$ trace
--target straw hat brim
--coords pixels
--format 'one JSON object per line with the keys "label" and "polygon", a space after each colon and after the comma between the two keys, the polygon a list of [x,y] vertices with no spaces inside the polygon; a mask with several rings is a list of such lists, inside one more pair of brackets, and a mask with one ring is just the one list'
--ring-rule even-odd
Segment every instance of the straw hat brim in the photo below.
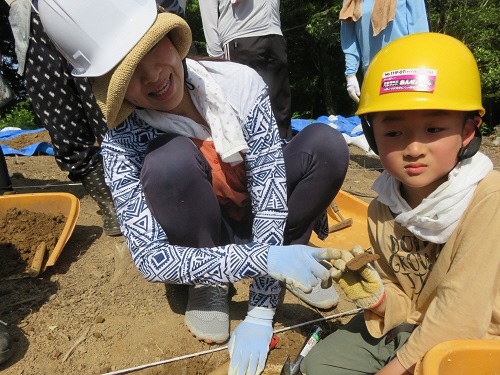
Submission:
{"label": "straw hat brim", "polygon": [[168,36],[178,52],[181,59],[185,58],[190,48],[192,41],[191,31],[185,20],[175,14],[169,13],[160,13],[155,22],[139,41],[117,66],[110,72],[100,77],[96,77],[92,83],[94,94],[107,122],[108,128],[112,129],[125,120],[135,109],[135,105],[125,100],[125,94],[131,78],[137,66],[144,56],[161,40],[168,34]]}

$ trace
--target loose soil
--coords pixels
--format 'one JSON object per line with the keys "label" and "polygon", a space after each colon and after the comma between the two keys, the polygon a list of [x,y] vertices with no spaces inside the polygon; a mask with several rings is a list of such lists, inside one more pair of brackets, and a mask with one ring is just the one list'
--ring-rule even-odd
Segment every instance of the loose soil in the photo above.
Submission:
{"label": "loose soil", "polygon": [[42,241],[46,247],[44,260],[47,260],[52,252],[63,230],[67,218],[63,214],[55,215],[21,209],[11,208],[0,219],[0,264],[2,265],[0,269],[0,280],[4,278],[12,278],[27,273],[27,269],[31,266],[35,253]]}
{"label": "loose soil", "polygon": [[[81,185],[73,183],[58,168],[52,156],[6,156],[7,163],[16,193],[67,191],[80,199],[81,210],[77,225],[56,264],[35,278],[25,278],[14,280],[0,280],[0,320],[6,322],[14,339],[15,355],[0,368],[1,374],[24,375],[131,373],[125,369],[161,362],[134,372],[142,375],[165,374],[209,374],[229,359],[225,345],[209,345],[198,341],[189,335],[183,324],[183,317],[186,301],[186,287],[151,283],[144,280],[133,264],[122,237],[109,237],[103,234],[98,206],[88,195]],[[287,354],[294,359],[298,354],[311,327],[307,322],[352,310],[356,307],[339,291],[341,297],[339,305],[330,311],[322,311],[310,307],[288,292],[284,292],[283,301],[277,310],[274,329],[296,327],[278,333],[279,342],[269,354],[265,374],[279,374]],[[370,187],[381,171],[380,160],[351,145],[351,165],[342,188],[368,202],[375,196]],[[235,283],[236,292],[230,303],[231,331],[246,315],[249,280]],[[353,317],[348,315],[343,317],[329,318],[316,323],[328,334]],[[8,144],[18,149],[47,137],[45,132],[22,135],[23,142],[16,138]],[[493,159],[495,167],[500,166],[500,149],[489,139],[485,139],[481,150]]]}

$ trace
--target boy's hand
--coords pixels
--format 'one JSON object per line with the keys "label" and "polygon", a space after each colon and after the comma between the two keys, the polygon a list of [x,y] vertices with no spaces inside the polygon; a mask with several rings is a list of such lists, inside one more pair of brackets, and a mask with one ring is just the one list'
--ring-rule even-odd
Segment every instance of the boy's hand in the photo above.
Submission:
{"label": "boy's hand", "polygon": [[[331,277],[338,283],[348,298],[349,298],[358,306],[362,308],[371,308],[376,306],[383,300],[384,294],[384,288],[380,276],[376,271],[369,263],[359,264],[359,262],[363,262],[362,258],[367,257],[368,260],[373,259],[363,249],[360,245],[356,245],[350,250],[336,250],[335,259],[332,263],[333,266],[330,270]],[[375,260],[378,257],[374,256]]]}

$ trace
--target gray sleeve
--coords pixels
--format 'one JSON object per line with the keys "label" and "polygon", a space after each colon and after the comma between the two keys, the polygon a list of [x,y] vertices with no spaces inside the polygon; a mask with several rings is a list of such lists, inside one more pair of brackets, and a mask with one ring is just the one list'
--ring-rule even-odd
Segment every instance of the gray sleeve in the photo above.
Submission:
{"label": "gray sleeve", "polygon": [[218,0],[204,0],[199,2],[200,11],[202,20],[204,33],[207,46],[207,52],[210,56],[215,57],[223,57],[223,47],[221,43],[218,28],[218,21],[219,23],[218,14]]}
{"label": "gray sleeve", "polygon": [[[18,62],[18,74],[23,75],[24,71],[27,51],[28,49],[30,34],[31,5],[29,0],[16,0],[9,10],[9,21],[15,41],[15,51]],[[12,3],[15,1],[7,0],[7,3]]]}

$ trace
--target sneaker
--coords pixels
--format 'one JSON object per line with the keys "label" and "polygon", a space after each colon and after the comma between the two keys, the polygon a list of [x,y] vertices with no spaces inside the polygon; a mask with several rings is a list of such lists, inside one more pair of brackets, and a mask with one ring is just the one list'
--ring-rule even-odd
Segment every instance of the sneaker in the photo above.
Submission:
{"label": "sneaker", "polygon": [[0,322],[0,364],[2,364],[8,360],[12,355],[13,354],[12,345],[12,341],[10,336],[5,325]]}
{"label": "sneaker", "polygon": [[[339,301],[339,297],[337,292],[333,285],[333,284],[326,288],[322,288],[320,279],[318,283],[315,287],[313,287],[311,292],[307,293],[296,287],[286,284],[286,289],[303,301],[312,306],[317,308],[324,309],[330,309],[336,307]],[[320,263],[326,267],[327,269],[331,268],[330,262],[323,261]]]}
{"label": "sneaker", "polygon": [[229,288],[227,284],[218,284],[216,285],[193,285],[189,287],[189,294],[185,317],[185,325],[189,332],[199,340],[209,343],[215,343],[219,344],[225,342],[229,337],[229,309],[228,292]]}

